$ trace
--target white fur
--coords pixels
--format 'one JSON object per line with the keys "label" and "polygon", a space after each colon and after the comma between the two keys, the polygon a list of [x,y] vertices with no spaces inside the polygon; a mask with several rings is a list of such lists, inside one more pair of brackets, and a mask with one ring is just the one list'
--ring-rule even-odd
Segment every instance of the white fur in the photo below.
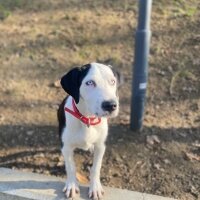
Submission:
{"label": "white fur", "polygon": [[[116,83],[116,79],[110,67],[100,64],[96,63],[92,63],[90,69],[88,73],[84,78],[80,87],[80,102],[76,105],[79,111],[84,115],[88,117],[96,116],[101,117],[101,123],[97,125],[92,125],[88,127],[69,113],[65,112],[66,122],[66,126],[63,130],[62,134],[62,138],[63,146],[62,151],[65,161],[65,165],[67,173],[67,179],[66,184],[64,190],[67,197],[71,196],[73,199],[77,190],[78,192],[78,184],[76,178],[76,171],[74,162],[73,157],[73,152],[75,148],[79,148],[87,150],[94,147],[94,154],[93,165],[90,174],[90,178],[89,197],[97,198],[101,198],[103,194],[103,190],[100,181],[100,172],[102,161],[103,156],[105,151],[105,142],[108,132],[108,128],[107,117],[114,117],[118,115],[119,106],[118,97],[116,93],[117,88]],[[103,101],[108,101],[111,100],[115,100],[117,104],[117,109],[111,113],[104,111],[101,107]],[[66,100],[65,107],[72,109],[72,98],[71,96]],[[91,80],[95,81],[96,85],[95,87],[86,85],[86,82]],[[111,84],[114,79],[115,84]]]}

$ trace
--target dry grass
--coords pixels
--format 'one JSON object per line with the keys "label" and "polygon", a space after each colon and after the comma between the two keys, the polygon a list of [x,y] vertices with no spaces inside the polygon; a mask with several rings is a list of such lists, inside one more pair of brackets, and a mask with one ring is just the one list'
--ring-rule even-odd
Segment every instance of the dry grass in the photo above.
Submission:
{"label": "dry grass", "polygon": [[[50,1],[46,0],[42,1],[30,1],[17,0],[13,1],[0,1],[0,5],[9,12],[9,16],[0,23],[0,38],[1,56],[0,60],[1,66],[1,84],[4,85],[3,91],[13,91],[12,94],[17,94],[16,104],[22,100],[37,101],[48,99],[49,104],[59,102],[58,91],[48,86],[57,79],[69,68],[93,61],[109,62],[122,70],[126,78],[127,82],[126,86],[130,91],[131,71],[133,59],[133,47],[134,43],[133,32],[136,26],[136,12],[137,4],[127,0],[126,2],[116,1],[87,1],[81,4],[79,0],[73,1]],[[154,2],[152,18],[152,27],[153,33],[152,38],[150,62],[150,73],[149,96],[159,93],[164,99],[169,90],[174,95],[178,94],[181,89],[176,75],[184,70],[195,77],[198,70],[198,65],[191,66],[193,60],[197,57],[199,46],[197,42],[194,49],[191,47],[188,52],[188,46],[192,42],[196,40],[198,29],[198,20],[199,13],[192,8],[200,6],[196,1],[173,1],[167,4],[164,0],[159,2]],[[128,112],[129,108],[126,104],[123,109]],[[194,33],[189,30],[193,28],[197,30]],[[183,80],[187,79],[181,72]],[[195,86],[200,82],[194,81]],[[161,80],[157,74],[163,76]]]}
{"label": "dry grass", "polygon": [[[200,3],[196,0],[175,0],[169,1],[163,0],[153,1],[152,24],[151,22],[152,34],[149,68],[149,78],[146,110],[144,124],[144,130],[141,135],[133,136],[129,130],[131,86],[134,40],[133,36],[137,25],[137,1],[127,0],[123,1],[119,0],[86,1],[76,0],[0,0],[0,113],[0,124],[5,141],[7,132],[21,134],[19,138],[11,138],[11,145],[33,145],[44,144],[48,138],[50,144],[55,145],[55,140],[47,137],[53,137],[57,126],[56,111],[58,105],[65,95],[61,88],[53,87],[54,83],[70,68],[94,61],[111,64],[124,73],[125,83],[120,91],[121,109],[119,117],[112,120],[114,136],[112,136],[110,155],[105,156],[105,163],[118,174],[122,173],[122,177],[111,177],[114,172],[103,169],[103,173],[106,178],[105,184],[123,187],[130,189],[175,197],[179,197],[183,200],[197,200],[199,196],[190,189],[189,183],[199,191],[198,177],[199,163],[195,162],[186,162],[181,153],[191,149],[191,143],[198,139],[200,112],[200,61],[199,57],[200,47],[200,11]],[[161,146],[150,148],[145,143],[145,135],[157,134],[162,139]],[[121,154],[126,153],[127,157],[118,167],[112,165],[119,152],[119,147]],[[43,169],[31,156],[27,163],[34,161],[36,166],[28,170],[37,169],[41,172],[50,173],[44,164]],[[130,167],[141,161],[144,168],[138,167],[135,172],[130,170],[126,162],[130,162]],[[164,174],[160,171],[155,169],[154,162],[159,163],[165,170]],[[164,154],[172,163],[166,166],[162,161]],[[29,137],[26,132],[33,129],[36,133]],[[51,151],[45,161],[50,163],[52,159]],[[65,174],[58,168],[58,174]],[[127,182],[131,176],[134,182]],[[79,160],[83,161],[82,156],[78,155]],[[61,155],[57,152],[56,159]],[[7,145],[3,141],[2,146]],[[127,146],[123,145],[126,140]],[[13,154],[11,148],[9,153]],[[27,151],[31,150],[27,146]]]}

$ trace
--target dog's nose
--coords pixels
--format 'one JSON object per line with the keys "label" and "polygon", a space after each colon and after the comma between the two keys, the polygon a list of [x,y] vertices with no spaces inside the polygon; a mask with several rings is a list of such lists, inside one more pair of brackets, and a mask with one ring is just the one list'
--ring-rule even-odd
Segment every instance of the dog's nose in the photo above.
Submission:
{"label": "dog's nose", "polygon": [[117,103],[115,101],[111,100],[112,101],[104,101],[102,104],[102,108],[104,111],[108,111],[111,112],[115,110],[116,110],[117,106]]}

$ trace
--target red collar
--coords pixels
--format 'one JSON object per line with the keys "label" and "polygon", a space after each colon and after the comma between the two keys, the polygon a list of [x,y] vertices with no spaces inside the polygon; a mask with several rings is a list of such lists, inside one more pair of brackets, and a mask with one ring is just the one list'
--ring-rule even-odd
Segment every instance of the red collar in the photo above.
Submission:
{"label": "red collar", "polygon": [[73,110],[70,110],[70,109],[66,107],[64,108],[66,112],[70,113],[71,114],[85,124],[89,127],[91,125],[96,125],[100,123],[101,123],[101,118],[93,117],[86,117],[80,113],[75,104],[75,102],[73,98],[72,101]]}

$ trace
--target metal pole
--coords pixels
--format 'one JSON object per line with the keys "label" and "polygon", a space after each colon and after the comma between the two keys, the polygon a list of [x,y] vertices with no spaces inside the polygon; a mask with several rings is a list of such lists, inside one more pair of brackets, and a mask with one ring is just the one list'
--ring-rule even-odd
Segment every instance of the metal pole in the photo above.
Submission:
{"label": "metal pole", "polygon": [[133,68],[132,94],[131,109],[131,130],[136,131],[141,129],[142,127],[144,109],[147,84],[148,74],[148,57],[149,53],[150,37],[151,33],[150,28],[150,17],[152,4],[152,0],[139,0],[139,13],[138,26],[136,31],[135,40],[135,60]]}

